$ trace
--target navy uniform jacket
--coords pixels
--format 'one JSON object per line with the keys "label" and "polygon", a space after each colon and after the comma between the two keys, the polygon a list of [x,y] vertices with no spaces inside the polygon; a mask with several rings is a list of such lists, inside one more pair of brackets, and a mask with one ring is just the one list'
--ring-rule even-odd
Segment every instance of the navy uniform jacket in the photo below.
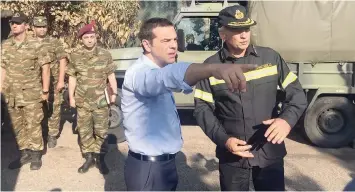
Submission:
{"label": "navy uniform jacket", "polygon": [[[247,49],[244,57],[239,58],[235,58],[231,56],[226,48],[223,48],[214,55],[208,58],[204,63],[222,63],[249,64],[257,64],[260,66],[255,70],[244,73],[247,80],[247,93],[229,91],[224,81],[215,79],[214,77],[200,81],[196,86],[195,95],[195,109],[194,114],[199,125],[205,133],[217,146],[216,151],[216,155],[219,159],[220,163],[230,163],[236,166],[246,168],[253,166],[257,166],[264,167],[283,159],[287,153],[284,143],[278,144],[273,144],[267,141],[264,134],[268,127],[262,123],[265,120],[278,117],[286,120],[291,127],[293,128],[307,107],[307,101],[305,95],[296,75],[290,71],[286,63],[277,52],[270,48],[250,45]],[[254,154],[254,158],[249,159],[240,157],[231,153],[226,149],[225,144],[229,137],[234,137],[246,141],[254,147],[250,151]],[[280,113],[277,112],[278,96],[278,86],[283,94],[283,106]]]}

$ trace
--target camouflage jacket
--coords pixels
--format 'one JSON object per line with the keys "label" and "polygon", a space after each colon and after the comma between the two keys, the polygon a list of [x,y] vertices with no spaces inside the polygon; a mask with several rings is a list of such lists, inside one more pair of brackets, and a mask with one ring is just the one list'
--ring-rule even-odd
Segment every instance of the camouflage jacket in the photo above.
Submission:
{"label": "camouflage jacket", "polygon": [[111,54],[106,50],[97,46],[93,51],[89,52],[84,48],[82,47],[70,54],[68,67],[67,74],[70,76],[76,77],[77,80],[75,94],[76,105],[79,107],[83,107],[91,109],[99,108],[107,106],[107,103],[105,99],[105,94],[104,92],[107,86],[108,80],[108,76],[114,72],[116,68],[115,64],[113,62]]}
{"label": "camouflage jacket", "polygon": [[55,56],[56,60],[51,63],[51,77],[54,77],[55,80],[58,80],[59,70],[59,61],[63,58],[68,57],[67,53],[65,52],[63,44],[61,43],[59,39],[51,37],[52,36],[46,36],[43,40],[39,41],[42,43],[46,46],[47,46],[48,51],[52,53]]}
{"label": "camouflage jacket", "polygon": [[1,67],[6,70],[6,75],[4,85],[4,92],[6,96],[6,99],[10,106],[25,106],[28,104],[41,100],[42,88],[42,82],[41,67],[54,61],[54,56],[42,45],[35,39],[31,37],[27,36],[25,40],[21,44],[17,45],[13,38],[8,39],[2,43]]}

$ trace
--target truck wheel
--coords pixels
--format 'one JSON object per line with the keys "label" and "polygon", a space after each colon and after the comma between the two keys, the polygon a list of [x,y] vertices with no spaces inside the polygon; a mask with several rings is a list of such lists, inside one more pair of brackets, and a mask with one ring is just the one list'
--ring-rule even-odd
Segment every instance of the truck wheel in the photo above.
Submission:
{"label": "truck wheel", "polygon": [[110,106],[110,113],[109,120],[110,124],[109,128],[111,129],[116,128],[120,126],[121,126],[121,125],[123,121],[123,115],[121,110],[119,109],[121,108],[115,105],[111,105],[113,106]]}
{"label": "truck wheel", "polygon": [[355,105],[351,101],[346,98],[342,97],[323,97],[316,100],[314,104],[306,113],[304,121],[305,133],[309,140],[314,144],[320,147],[331,148],[341,147],[347,145],[354,139],[355,133]]}

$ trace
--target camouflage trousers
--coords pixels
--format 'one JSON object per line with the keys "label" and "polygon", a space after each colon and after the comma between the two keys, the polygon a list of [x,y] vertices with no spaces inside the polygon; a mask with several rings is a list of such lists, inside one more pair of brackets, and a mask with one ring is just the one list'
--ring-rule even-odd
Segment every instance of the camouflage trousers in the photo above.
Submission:
{"label": "camouflage trousers", "polygon": [[12,125],[15,135],[19,150],[29,149],[35,151],[40,151],[44,148],[42,132],[41,122],[43,118],[42,103],[36,102],[26,106],[16,107],[9,107],[8,109]]}
{"label": "camouflage trousers", "polygon": [[109,122],[109,108],[103,108],[92,110],[86,109],[88,108],[77,107],[77,129],[79,134],[80,140],[80,146],[83,153],[93,152],[94,153],[100,153],[102,146],[107,135],[108,126]]}
{"label": "camouflage trousers", "polygon": [[50,93],[50,98],[54,98],[53,99],[49,99],[49,111],[46,111],[49,113],[45,116],[48,117],[48,135],[54,137],[58,136],[60,127],[60,116],[61,118],[60,112],[62,100],[62,94],[60,93]]}

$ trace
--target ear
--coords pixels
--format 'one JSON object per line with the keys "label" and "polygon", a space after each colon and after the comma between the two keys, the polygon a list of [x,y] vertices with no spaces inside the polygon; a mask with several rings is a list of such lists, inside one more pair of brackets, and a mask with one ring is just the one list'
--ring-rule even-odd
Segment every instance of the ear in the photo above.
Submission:
{"label": "ear", "polygon": [[226,40],[226,36],[225,31],[219,31],[219,35],[222,40],[225,41]]}
{"label": "ear", "polygon": [[142,45],[145,51],[149,53],[151,52],[151,45],[150,41],[149,41],[145,39],[142,40]]}

